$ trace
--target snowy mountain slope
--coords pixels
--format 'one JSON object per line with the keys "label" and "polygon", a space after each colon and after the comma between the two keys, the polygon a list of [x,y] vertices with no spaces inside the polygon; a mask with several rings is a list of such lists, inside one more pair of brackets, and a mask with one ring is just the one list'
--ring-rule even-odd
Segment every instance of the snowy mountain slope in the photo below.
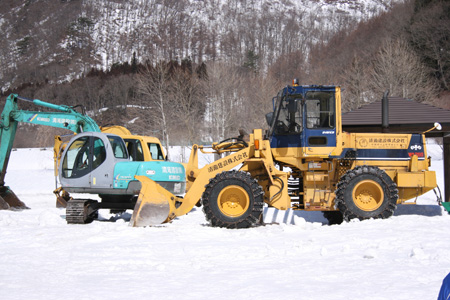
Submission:
{"label": "snowy mountain slope", "polygon": [[38,1],[8,1],[0,9],[0,29],[5,39],[0,47],[0,86],[4,90],[20,78],[21,82],[45,80],[56,81],[70,80],[88,72],[93,67],[106,70],[116,63],[130,62],[134,54],[139,62],[190,58],[194,62],[225,59],[241,65],[250,50],[258,55],[263,68],[271,64],[282,54],[294,51],[307,52],[310,46],[318,41],[327,41],[335,31],[351,26],[389,9],[393,4],[404,0],[389,1],[385,0],[285,0],[281,1],[257,0],[186,0],[174,1],[140,0],[122,1],[104,0],[62,1],[44,5]]}
{"label": "snowy mountain slope", "polygon": [[[151,53],[154,59],[167,59],[167,55],[176,58],[192,57],[195,61],[212,59],[214,55],[219,58],[223,55],[220,50],[222,43],[230,33],[236,33],[241,38],[242,48],[250,49],[263,41],[252,38],[250,33],[245,35],[247,28],[254,32],[276,30],[267,37],[275,39],[275,44],[281,44],[284,40],[276,34],[282,35],[284,27],[288,26],[293,15],[302,26],[300,34],[307,35],[324,28],[332,32],[340,29],[344,22],[356,22],[367,19],[390,8],[392,4],[399,1],[367,0],[361,1],[350,0],[328,1],[324,0],[316,1],[307,0],[287,1],[270,1],[266,0],[240,1],[233,0],[179,1],[177,5],[163,5],[164,2],[136,0],[124,2],[104,1],[92,1],[85,1],[100,13],[95,21],[94,37],[97,53],[102,57],[101,62],[102,67],[109,66],[116,61],[130,61],[135,51],[139,58]],[[201,53],[195,53],[195,36],[202,30],[217,35],[216,45],[209,47],[218,47],[217,53],[200,57]],[[280,23],[275,22],[266,27],[262,24],[255,23],[256,27],[242,27],[248,22],[255,19],[264,20],[274,16],[286,19]],[[184,41],[172,40],[172,34],[184,36]],[[164,49],[165,42],[172,43],[173,49]],[[153,41],[158,41],[149,46],[149,37],[154,37]],[[165,26],[174,28],[160,28]]]}

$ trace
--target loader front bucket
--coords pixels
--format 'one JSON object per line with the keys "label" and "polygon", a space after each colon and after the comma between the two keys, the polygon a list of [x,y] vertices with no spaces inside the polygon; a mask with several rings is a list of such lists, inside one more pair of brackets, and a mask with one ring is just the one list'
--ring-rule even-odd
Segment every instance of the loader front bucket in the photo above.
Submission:
{"label": "loader front bucket", "polygon": [[9,208],[16,209],[26,209],[28,208],[15,194],[8,186],[1,186],[0,189],[0,209],[11,209]]}
{"label": "loader front bucket", "polygon": [[167,191],[158,184],[145,176],[135,176],[141,183],[142,187],[130,222],[130,226],[139,227],[158,225],[163,223],[168,220],[173,208],[167,197]]}

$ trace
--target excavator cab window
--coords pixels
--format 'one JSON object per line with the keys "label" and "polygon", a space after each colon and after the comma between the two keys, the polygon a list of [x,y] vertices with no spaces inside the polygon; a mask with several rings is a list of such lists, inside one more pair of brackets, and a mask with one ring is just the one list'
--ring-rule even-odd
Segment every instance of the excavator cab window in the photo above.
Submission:
{"label": "excavator cab window", "polygon": [[90,169],[89,155],[90,147],[90,142],[89,137],[82,137],[71,144],[63,161],[63,177],[68,178],[75,178],[83,176],[89,173]]}
{"label": "excavator cab window", "polygon": [[93,157],[93,169],[95,169],[99,166],[105,161],[106,157],[106,152],[104,144],[102,140],[98,138],[94,138]]}
{"label": "excavator cab window", "polygon": [[81,177],[89,173],[90,171],[95,169],[105,161],[106,157],[106,152],[104,144],[102,140],[98,138],[91,138],[87,136],[78,139],[71,144],[63,161],[63,178],[76,178]]}
{"label": "excavator cab window", "polygon": [[116,136],[108,135],[108,137],[110,144],[111,144],[114,155],[117,158],[128,158],[128,153],[124,142],[120,137]]}

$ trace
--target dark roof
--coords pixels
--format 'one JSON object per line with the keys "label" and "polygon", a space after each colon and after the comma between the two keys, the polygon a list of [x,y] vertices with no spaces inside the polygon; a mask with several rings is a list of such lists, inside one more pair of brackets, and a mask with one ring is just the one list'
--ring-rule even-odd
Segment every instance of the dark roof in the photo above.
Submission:
{"label": "dark roof", "polygon": [[[403,98],[395,97],[389,97],[389,125],[416,124],[434,124],[434,122],[449,123],[450,121],[450,111],[430,105]],[[382,101],[379,100],[352,111],[343,114],[342,119],[343,125],[381,125],[382,121]]]}
{"label": "dark roof", "polygon": [[[441,134],[445,132],[450,132],[450,110],[439,108],[432,105],[426,104],[403,98],[397,97],[389,97],[389,129],[386,131],[395,132],[422,132],[433,127],[435,122],[439,122],[443,128]],[[382,100],[379,100],[352,111],[342,114],[342,122],[344,130],[350,132],[378,132],[382,131],[381,127],[382,121]]]}

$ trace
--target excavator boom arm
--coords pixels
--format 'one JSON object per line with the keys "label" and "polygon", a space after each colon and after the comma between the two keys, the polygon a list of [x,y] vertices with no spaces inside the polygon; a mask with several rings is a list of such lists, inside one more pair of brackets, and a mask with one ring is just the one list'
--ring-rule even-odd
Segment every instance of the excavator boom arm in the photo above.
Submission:
{"label": "excavator boom arm", "polygon": [[[11,122],[22,122],[67,129],[76,133],[80,133],[86,131],[100,132],[100,128],[93,119],[86,115],[78,112],[72,107],[64,105],[58,105],[35,99],[34,100],[19,96],[15,94],[11,94],[7,99],[2,114],[2,126],[8,128]],[[35,105],[60,111],[62,112],[48,112],[30,111],[22,110],[18,108],[17,100],[26,101]]]}

